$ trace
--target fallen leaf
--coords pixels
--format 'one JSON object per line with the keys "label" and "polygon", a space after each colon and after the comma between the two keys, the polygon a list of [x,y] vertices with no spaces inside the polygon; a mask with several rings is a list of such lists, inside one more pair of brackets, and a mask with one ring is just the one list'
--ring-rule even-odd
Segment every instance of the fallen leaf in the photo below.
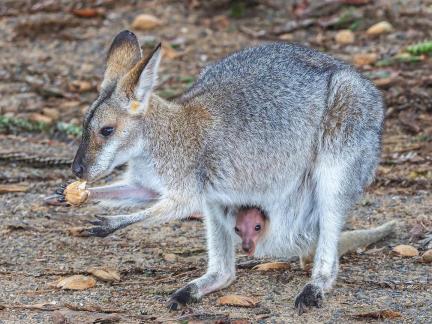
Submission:
{"label": "fallen leaf", "polygon": [[0,184],[0,194],[2,193],[21,192],[25,192],[27,191],[29,187],[28,185],[10,184]]}
{"label": "fallen leaf", "polygon": [[31,229],[29,228],[31,227],[25,224],[10,224],[6,226],[6,231],[9,232],[18,231],[27,230]]}
{"label": "fallen leaf", "polygon": [[103,281],[111,282],[116,281],[120,281],[120,276],[119,272],[115,269],[107,267],[93,267],[89,269],[88,268],[87,272],[97,278]]}
{"label": "fallen leaf", "polygon": [[290,267],[289,263],[283,262],[271,262],[269,263],[265,263],[257,265],[252,268],[252,270],[264,271],[283,270],[290,269]]}
{"label": "fallen leaf", "polygon": [[71,82],[70,87],[70,91],[76,92],[80,92],[81,93],[90,91],[94,88],[91,82],[90,81],[82,80],[75,80]]}
{"label": "fallen leaf", "polygon": [[335,36],[336,43],[345,45],[346,44],[350,44],[354,43],[355,39],[354,33],[350,30],[340,30]]}
{"label": "fallen leaf", "polygon": [[176,255],[172,253],[166,253],[168,254],[164,254],[164,260],[169,262],[173,262],[176,261]]}
{"label": "fallen leaf", "polygon": [[373,81],[377,87],[382,88],[387,88],[391,85],[393,84],[396,79],[397,78],[392,77],[388,77],[386,78],[374,79]]}
{"label": "fallen leaf", "polygon": [[224,30],[229,27],[230,23],[230,22],[227,16],[223,15],[217,15],[212,19],[212,23],[215,29],[220,30]]}
{"label": "fallen leaf", "polygon": [[68,324],[69,322],[64,314],[60,311],[54,311],[52,314],[51,319],[52,323],[55,324]]}
{"label": "fallen leaf", "polygon": [[96,285],[96,281],[93,277],[89,276],[79,275],[75,275],[61,279],[56,283],[55,287],[57,288],[75,290],[83,290],[94,287]]}
{"label": "fallen leaf", "polygon": [[48,311],[52,311],[60,309],[60,307],[56,302],[52,301],[52,302],[41,303],[33,304],[28,304],[18,305],[15,307],[14,308],[28,309],[32,309]]}
{"label": "fallen leaf", "polygon": [[384,33],[388,33],[392,31],[393,31],[393,27],[389,22],[385,21],[381,21],[381,22],[375,24],[370,27],[369,28],[366,32],[367,34],[371,36],[375,36],[380,35]]}
{"label": "fallen leaf", "polygon": [[411,111],[405,110],[407,111],[401,111],[398,116],[398,118],[403,127],[407,130],[415,134],[419,133],[421,130],[421,128],[417,121],[417,114],[412,111]]}
{"label": "fallen leaf", "polygon": [[238,306],[243,307],[256,307],[259,302],[259,301],[252,297],[243,296],[239,295],[225,295],[227,296],[220,297],[217,304],[222,305]]}
{"label": "fallen leaf", "polygon": [[73,9],[72,12],[75,16],[83,18],[92,18],[100,15],[104,15],[104,13],[105,13],[103,8],[83,8],[81,9]]}
{"label": "fallen leaf", "polygon": [[418,256],[419,254],[418,250],[414,247],[409,245],[399,245],[393,248],[393,252],[401,256],[406,257],[411,257]]}
{"label": "fallen leaf", "polygon": [[136,16],[132,23],[132,27],[137,30],[147,30],[155,28],[162,25],[162,21],[158,18],[154,16],[147,14],[143,14]]}
{"label": "fallen leaf", "polygon": [[186,53],[177,51],[169,45],[163,44],[162,46],[164,59],[165,58],[171,60],[176,59],[184,55]]}
{"label": "fallen leaf", "polygon": [[375,319],[391,319],[400,318],[401,316],[400,312],[391,310],[380,310],[378,311],[377,311],[362,313],[351,315],[355,318],[364,319],[364,318]]}
{"label": "fallen leaf", "polygon": [[60,114],[58,110],[53,108],[43,108],[42,110],[43,114],[49,117],[53,120],[58,120],[60,116]]}
{"label": "fallen leaf", "polygon": [[93,322],[95,324],[111,324],[113,323],[124,322],[124,320],[121,316],[114,314],[110,315],[107,315],[103,317],[96,318]]}
{"label": "fallen leaf", "polygon": [[376,62],[378,58],[378,55],[374,53],[361,53],[353,55],[353,60],[352,60],[355,65],[360,66],[368,65],[372,64]]}
{"label": "fallen leaf", "polygon": [[88,227],[83,227],[79,226],[77,227],[72,227],[67,229],[68,234],[75,237],[87,237],[89,236],[87,230],[88,232]]}
{"label": "fallen leaf", "polygon": [[42,114],[36,113],[32,113],[31,115],[30,113],[29,119],[30,121],[42,123],[48,124],[52,124],[53,123],[53,119],[50,117]]}
{"label": "fallen leaf", "polygon": [[422,257],[422,261],[426,263],[431,263],[432,261],[432,249],[431,249],[427,250],[427,251],[423,253]]}

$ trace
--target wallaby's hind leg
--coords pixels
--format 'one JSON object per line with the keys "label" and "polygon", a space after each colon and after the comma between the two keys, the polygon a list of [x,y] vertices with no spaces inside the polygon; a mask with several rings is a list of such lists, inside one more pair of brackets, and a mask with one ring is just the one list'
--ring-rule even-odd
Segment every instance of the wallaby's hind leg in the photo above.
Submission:
{"label": "wallaby's hind leg", "polygon": [[314,178],[316,184],[315,201],[315,205],[313,209],[314,217],[317,217],[319,224],[319,235],[315,255],[311,281],[305,286],[300,294],[296,297],[295,306],[301,315],[304,311],[306,306],[312,306],[321,307],[324,296],[324,292],[330,289],[336,278],[338,270],[338,244],[340,233],[344,220],[346,211],[352,200],[351,193],[347,193],[346,186],[347,177],[348,173],[345,165],[335,160],[329,156],[319,160]]}
{"label": "wallaby's hind leg", "polygon": [[182,305],[199,300],[203,296],[212,292],[229,286],[235,280],[235,254],[233,236],[232,231],[227,225],[223,223],[225,218],[223,207],[211,205],[206,207],[204,219],[206,223],[208,251],[208,268],[206,274],[199,278],[194,280],[184,287],[178,290],[172,295],[168,304],[168,308],[172,310],[177,310]]}

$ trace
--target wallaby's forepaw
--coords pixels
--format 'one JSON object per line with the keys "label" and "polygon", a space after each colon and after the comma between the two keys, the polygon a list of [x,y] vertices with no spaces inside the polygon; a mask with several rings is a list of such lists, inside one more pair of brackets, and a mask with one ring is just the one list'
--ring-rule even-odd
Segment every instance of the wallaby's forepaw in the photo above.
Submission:
{"label": "wallaby's forepaw", "polygon": [[194,284],[188,284],[188,285],[180,289],[179,289],[171,296],[169,302],[168,300],[167,306],[169,310],[179,310],[184,306],[187,304],[194,302],[197,300],[195,297],[197,293],[198,287]]}
{"label": "wallaby's forepaw", "polygon": [[319,308],[322,306],[323,298],[323,294],[322,289],[312,284],[307,284],[303,289],[301,293],[296,297],[295,302],[295,307],[298,311],[298,314],[301,315],[305,312],[305,308],[314,306]]}
{"label": "wallaby's forepaw", "polygon": [[95,216],[97,220],[91,221],[88,222],[93,225],[96,225],[85,230],[85,232],[86,236],[105,237],[114,232],[118,229],[118,228],[112,225],[109,218],[100,216]]}
{"label": "wallaby's forepaw", "polygon": [[44,199],[45,204],[55,206],[69,206],[69,203],[67,203],[64,191],[68,185],[68,183],[65,183],[61,185],[55,190],[54,194]]}

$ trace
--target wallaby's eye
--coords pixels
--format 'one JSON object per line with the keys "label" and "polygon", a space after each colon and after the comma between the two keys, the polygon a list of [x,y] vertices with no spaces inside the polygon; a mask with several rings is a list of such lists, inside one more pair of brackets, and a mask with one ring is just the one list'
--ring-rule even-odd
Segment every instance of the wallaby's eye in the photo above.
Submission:
{"label": "wallaby's eye", "polygon": [[100,134],[105,137],[107,137],[111,135],[114,131],[114,127],[111,127],[107,126],[109,127],[104,127],[100,129]]}
{"label": "wallaby's eye", "polygon": [[235,232],[238,234],[240,231],[238,227],[234,227]]}
{"label": "wallaby's eye", "polygon": [[255,227],[255,231],[260,231],[261,229],[261,225],[259,224],[258,223]]}

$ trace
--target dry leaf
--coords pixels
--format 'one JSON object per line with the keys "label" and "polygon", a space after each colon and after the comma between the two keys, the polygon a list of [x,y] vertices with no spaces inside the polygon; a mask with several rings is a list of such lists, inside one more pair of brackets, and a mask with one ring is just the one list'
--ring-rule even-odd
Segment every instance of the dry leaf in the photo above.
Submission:
{"label": "dry leaf", "polygon": [[285,270],[290,269],[290,265],[288,263],[284,262],[271,262],[269,263],[265,263],[257,265],[251,269],[254,269],[252,270],[264,271],[283,270]]}
{"label": "dry leaf", "polygon": [[373,81],[377,87],[386,89],[387,88],[393,84],[396,80],[396,78],[394,77],[386,77],[388,78],[384,78],[374,79]]}
{"label": "dry leaf", "polygon": [[84,227],[78,226],[80,227],[72,227],[67,229],[68,234],[72,236],[79,237],[86,237],[88,236],[87,229],[88,231],[88,227]]}
{"label": "dry leaf", "polygon": [[61,307],[55,303],[57,302],[52,301],[52,302],[41,303],[35,304],[28,304],[20,305],[16,308],[28,309],[32,309],[48,311],[58,310]]}
{"label": "dry leaf", "polygon": [[36,113],[32,113],[31,115],[30,113],[29,120],[30,120],[34,122],[49,124],[51,124],[53,123],[53,119],[50,117],[42,114]]}
{"label": "dry leaf", "polygon": [[25,192],[27,191],[29,187],[28,185],[10,184],[0,184],[0,194],[2,193],[21,192]]}
{"label": "dry leaf", "polygon": [[227,296],[220,297],[218,301],[219,306],[220,305],[227,305],[245,307],[256,307],[256,306],[259,302],[259,301],[252,297],[243,296],[239,295],[225,295]]}
{"label": "dry leaf", "polygon": [[338,44],[343,44],[343,45],[347,44],[351,44],[354,43],[355,39],[354,33],[350,30],[341,30],[335,35],[335,39]]}
{"label": "dry leaf", "polygon": [[174,49],[169,45],[167,45],[163,44],[162,46],[164,59],[165,58],[171,60],[178,58],[184,55],[186,53],[177,51]]}
{"label": "dry leaf", "polygon": [[90,81],[82,80],[74,80],[70,85],[70,90],[75,92],[79,92],[81,93],[90,91],[94,88],[91,82]]}
{"label": "dry leaf", "polygon": [[368,65],[372,64],[376,62],[378,58],[378,55],[374,53],[358,53],[360,54],[355,54],[353,57],[353,63],[358,66]]}
{"label": "dry leaf", "polygon": [[154,16],[146,14],[143,14],[139,15],[134,19],[132,23],[132,27],[137,30],[148,30],[163,25],[162,21],[158,18]]}
{"label": "dry leaf", "polygon": [[116,281],[120,281],[120,275],[118,271],[112,268],[106,267],[93,267],[89,269],[88,268],[87,272],[97,278],[103,281],[111,282]]}
{"label": "dry leaf", "polygon": [[393,248],[393,252],[394,252],[399,255],[405,257],[411,257],[418,256],[419,254],[418,250],[414,247],[409,245],[399,245]]}
{"label": "dry leaf", "polygon": [[89,276],[78,275],[75,275],[59,280],[55,286],[57,288],[75,290],[82,290],[94,287],[96,285],[96,281],[93,277]]}
{"label": "dry leaf", "polygon": [[66,201],[72,205],[78,206],[83,203],[87,200],[89,195],[89,191],[85,189],[86,187],[86,181],[76,181],[68,185],[64,191],[64,193]]}
{"label": "dry leaf", "polygon": [[169,262],[173,262],[176,261],[177,258],[175,254],[171,253],[166,253],[168,254],[164,254],[164,260]]}
{"label": "dry leaf", "polygon": [[423,253],[422,257],[422,261],[426,263],[431,263],[432,261],[432,249],[430,249]]}
{"label": "dry leaf", "polygon": [[104,12],[103,8],[83,8],[81,9],[73,9],[72,12],[75,16],[83,18],[92,18],[104,14]]}
{"label": "dry leaf", "polygon": [[371,36],[376,36],[384,33],[388,33],[392,31],[393,30],[393,26],[388,22],[387,21],[383,21],[373,25],[368,29],[366,33]]}
{"label": "dry leaf", "polygon": [[58,120],[60,116],[60,114],[58,110],[53,108],[43,108],[42,110],[43,114],[49,117],[53,120]]}
{"label": "dry leaf", "polygon": [[364,318],[377,319],[391,319],[400,318],[401,316],[400,312],[391,310],[380,310],[378,311],[369,312],[351,315],[355,318],[364,319]]}
{"label": "dry leaf", "polygon": [[60,311],[54,311],[52,314],[51,319],[52,323],[55,324],[68,324],[69,322],[64,314]]}

